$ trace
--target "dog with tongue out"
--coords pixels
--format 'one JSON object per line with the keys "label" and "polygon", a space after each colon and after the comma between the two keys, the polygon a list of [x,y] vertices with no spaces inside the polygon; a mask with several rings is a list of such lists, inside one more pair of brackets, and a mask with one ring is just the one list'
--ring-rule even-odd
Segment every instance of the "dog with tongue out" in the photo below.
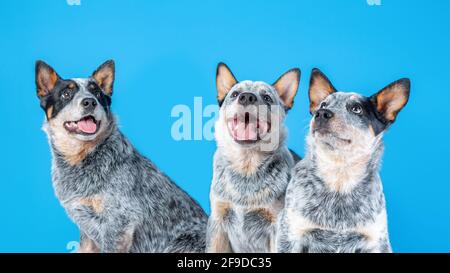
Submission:
{"label": "dog with tongue out", "polygon": [[215,125],[215,136],[217,144],[217,149],[214,156],[213,176],[210,194],[211,214],[208,221],[207,236],[207,252],[272,252],[276,250],[275,236],[278,214],[284,205],[285,191],[290,178],[290,171],[293,166],[300,158],[288,149],[285,144],[286,130],[284,123],[285,116],[291,107],[299,85],[300,75],[300,69],[292,69],[285,73],[272,85],[257,81],[244,81],[238,82],[228,67],[221,62],[217,68],[216,81],[220,110],[218,119]]}
{"label": "dog with tongue out", "polygon": [[80,252],[204,252],[207,217],[201,207],[185,192],[174,183],[151,162],[139,153],[117,128],[115,119],[110,109],[114,82],[115,66],[113,61],[108,61],[103,64],[88,78],[62,79],[53,68],[39,60],[36,64],[36,78],[37,94],[46,117],[43,127],[48,136],[52,154],[52,179],[56,195],[72,220],[76,223],[80,230]]}

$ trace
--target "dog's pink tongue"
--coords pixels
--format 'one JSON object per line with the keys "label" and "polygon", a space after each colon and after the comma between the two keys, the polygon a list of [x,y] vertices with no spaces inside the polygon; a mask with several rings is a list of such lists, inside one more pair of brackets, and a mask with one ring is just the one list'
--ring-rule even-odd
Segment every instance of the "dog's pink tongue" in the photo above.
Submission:
{"label": "dog's pink tongue", "polygon": [[85,119],[78,121],[77,126],[78,124],[78,129],[85,133],[91,134],[96,132],[97,128],[97,127],[96,123],[91,119],[93,118],[89,118]]}
{"label": "dog's pink tongue", "polygon": [[269,130],[269,126],[267,122],[259,122],[258,125],[259,125],[258,132],[260,136],[264,136]]}
{"label": "dog's pink tongue", "polygon": [[250,123],[245,126],[245,122],[238,122],[236,123],[233,129],[233,135],[236,140],[244,141],[251,140],[257,140],[257,132],[256,123]]}

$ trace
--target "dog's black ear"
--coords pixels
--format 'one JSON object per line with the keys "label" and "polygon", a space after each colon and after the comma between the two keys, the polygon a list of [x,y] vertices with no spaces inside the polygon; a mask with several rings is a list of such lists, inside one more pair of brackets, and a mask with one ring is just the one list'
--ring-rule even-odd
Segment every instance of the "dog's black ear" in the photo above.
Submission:
{"label": "dog's black ear", "polygon": [[55,86],[58,79],[60,79],[59,75],[57,74],[53,68],[44,62],[39,60],[37,60],[35,66],[35,79],[37,90],[37,94],[39,98],[43,97],[52,91]]}
{"label": "dog's black ear", "polygon": [[409,98],[410,90],[410,80],[406,78],[402,78],[390,84],[375,94],[371,96],[371,100],[380,116],[390,123],[394,122],[399,112],[407,103]]}
{"label": "dog's black ear", "polygon": [[301,72],[299,68],[295,68],[288,71],[281,76],[277,80],[273,85],[278,94],[286,107],[289,109],[293,106],[294,98],[297,92],[299,85]]}
{"label": "dog's black ear", "polygon": [[337,91],[336,90],[328,78],[318,69],[314,67],[311,74],[309,90],[310,108],[310,113],[313,113],[324,99],[329,95]]}
{"label": "dog's black ear", "polygon": [[96,71],[93,72],[92,76],[97,82],[105,94],[111,96],[113,92],[113,87],[115,75],[115,64],[113,60],[108,60],[98,67]]}
{"label": "dog's black ear", "polygon": [[218,94],[217,97],[219,104],[221,104],[227,94],[236,83],[238,82],[231,71],[226,64],[222,63],[219,63],[217,67],[216,78],[216,86]]}

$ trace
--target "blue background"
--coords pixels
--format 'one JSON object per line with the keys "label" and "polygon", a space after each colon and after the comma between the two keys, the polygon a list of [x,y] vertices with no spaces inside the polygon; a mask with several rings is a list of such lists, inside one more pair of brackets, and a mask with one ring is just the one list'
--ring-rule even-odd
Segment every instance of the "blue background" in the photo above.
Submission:
{"label": "blue background", "polygon": [[121,128],[139,150],[150,158],[182,187],[195,197],[209,213],[208,193],[212,172],[212,156],[215,149],[215,141],[175,141],[171,136],[171,126],[176,119],[170,116],[171,108],[179,103],[193,107],[194,96],[202,97],[204,105],[215,104],[215,68],[218,61],[225,61],[239,79],[251,79],[271,82],[291,67],[301,67],[303,74],[295,105],[287,120],[290,131],[289,145],[300,154],[304,155],[304,141],[308,123],[307,84],[312,67],[320,67],[340,90],[355,91],[370,95],[400,77],[409,77],[413,81],[410,102],[385,137],[386,146],[382,175],[387,201],[390,233],[394,252],[450,252],[450,180],[446,174],[449,167],[448,155],[450,151],[449,107],[450,41],[450,1],[381,0],[381,6],[369,6],[365,0],[335,1],[131,1],[81,0],[81,6],[69,6],[65,0],[41,1],[0,1],[0,121],[2,147],[0,159],[0,252],[67,252],[66,246],[69,241],[78,240],[78,229],[68,218],[54,195],[50,175],[50,153],[45,133],[40,129],[45,118],[35,94],[34,75],[34,61],[41,58],[54,67],[65,78],[89,76],[96,67],[109,58],[116,59],[117,69],[113,107],[120,120]]}

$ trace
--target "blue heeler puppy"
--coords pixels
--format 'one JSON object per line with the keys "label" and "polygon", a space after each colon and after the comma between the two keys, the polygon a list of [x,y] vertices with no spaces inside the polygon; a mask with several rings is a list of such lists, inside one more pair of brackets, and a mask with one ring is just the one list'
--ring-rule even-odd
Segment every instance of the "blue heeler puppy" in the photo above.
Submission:
{"label": "blue heeler puppy", "polygon": [[279,212],[284,205],[285,190],[290,177],[290,171],[294,164],[294,157],[284,144],[286,133],[284,122],[286,112],[293,106],[293,100],[299,85],[300,73],[299,69],[293,69],[285,73],[272,85],[262,82],[244,81],[238,82],[225,64],[219,63],[217,70],[217,76],[216,81],[220,108],[219,117],[215,125],[215,135],[217,143],[217,150],[214,156],[213,178],[211,187],[210,198],[212,212],[208,222],[207,241],[207,252],[267,252],[276,250],[275,237],[276,223]]}
{"label": "blue heeler puppy", "polygon": [[278,251],[283,252],[391,252],[387,223],[385,201],[379,174],[379,167],[383,149],[382,137],[384,132],[395,120],[399,111],[406,105],[409,97],[410,83],[409,79],[401,79],[390,84],[371,97],[367,97],[354,93],[337,92],[328,79],[317,68],[312,73],[309,92],[310,110],[313,116],[310,125],[310,131],[307,137],[307,153],[304,159],[292,169],[292,178],[286,191],[286,205],[281,215],[279,224]]}
{"label": "blue heeler puppy", "polygon": [[70,217],[79,227],[81,236],[80,252],[203,252],[205,247],[205,234],[207,217],[201,207],[186,193],[178,187],[150,161],[137,152],[131,144],[118,129],[110,108],[113,88],[115,66],[113,61],[108,61],[101,65],[89,78],[77,79],[63,79],[48,65],[39,60],[36,64],[36,75],[37,95],[46,114],[44,129],[47,134],[53,157],[52,164],[53,185],[58,198]]}

